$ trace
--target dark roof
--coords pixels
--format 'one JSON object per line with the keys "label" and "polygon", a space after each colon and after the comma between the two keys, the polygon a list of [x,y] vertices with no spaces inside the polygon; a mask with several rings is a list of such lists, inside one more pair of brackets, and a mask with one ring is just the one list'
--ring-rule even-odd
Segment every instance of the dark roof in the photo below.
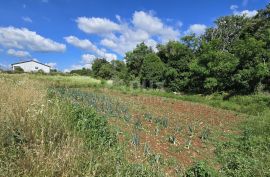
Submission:
{"label": "dark roof", "polygon": [[11,64],[12,65],[21,64],[22,63],[33,62],[46,66],[51,68],[51,66],[38,62],[34,60],[27,60],[29,61],[24,61]]}

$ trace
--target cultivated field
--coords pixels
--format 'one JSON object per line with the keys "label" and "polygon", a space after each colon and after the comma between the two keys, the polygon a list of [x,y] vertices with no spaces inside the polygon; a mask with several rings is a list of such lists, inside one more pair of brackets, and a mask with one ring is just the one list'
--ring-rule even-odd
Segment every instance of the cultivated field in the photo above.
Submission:
{"label": "cultivated field", "polygon": [[79,76],[59,76],[0,74],[0,176],[266,176],[270,175],[269,135],[270,131],[270,96],[266,94],[259,94],[247,96],[237,96],[225,101],[218,95],[203,96],[199,95],[177,95],[163,91],[134,89],[126,87],[115,87],[112,83]]}

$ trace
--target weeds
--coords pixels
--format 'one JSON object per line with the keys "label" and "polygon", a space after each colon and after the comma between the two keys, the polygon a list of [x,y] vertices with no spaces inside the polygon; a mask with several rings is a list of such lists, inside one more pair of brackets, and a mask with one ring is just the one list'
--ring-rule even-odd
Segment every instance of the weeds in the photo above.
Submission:
{"label": "weeds", "polygon": [[150,155],[151,151],[150,153],[150,145],[146,142],[144,146],[144,156],[146,156]]}
{"label": "weeds", "polygon": [[140,145],[140,138],[138,134],[136,133],[135,132],[132,136],[132,140],[131,141],[133,145],[138,146]]}
{"label": "weeds", "polygon": [[175,145],[176,143],[176,137],[174,135],[170,135],[168,138],[168,142],[169,142]]}
{"label": "weeds", "polygon": [[209,139],[210,133],[210,132],[209,128],[204,128],[201,133],[200,137],[199,138],[203,141],[207,141]]}
{"label": "weeds", "polygon": [[168,118],[166,117],[162,117],[160,118],[155,118],[155,123],[159,126],[163,128],[167,128],[168,126]]}

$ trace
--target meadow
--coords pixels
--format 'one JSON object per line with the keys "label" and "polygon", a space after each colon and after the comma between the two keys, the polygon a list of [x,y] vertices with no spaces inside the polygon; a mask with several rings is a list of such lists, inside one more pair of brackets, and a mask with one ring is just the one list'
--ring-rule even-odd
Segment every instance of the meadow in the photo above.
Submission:
{"label": "meadow", "polygon": [[124,86],[118,86],[109,81],[102,81],[88,77],[76,76],[57,76],[26,74],[0,74],[0,176],[270,176],[270,137],[270,95],[266,93],[258,93],[250,95],[238,95],[224,100],[222,94],[200,95],[175,94],[159,90],[143,89]]}

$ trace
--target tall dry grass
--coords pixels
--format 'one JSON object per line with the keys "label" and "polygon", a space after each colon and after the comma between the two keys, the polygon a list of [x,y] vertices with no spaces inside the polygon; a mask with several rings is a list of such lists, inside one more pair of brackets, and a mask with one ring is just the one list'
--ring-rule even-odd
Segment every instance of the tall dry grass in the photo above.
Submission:
{"label": "tall dry grass", "polygon": [[83,140],[77,136],[69,129],[68,124],[64,122],[67,115],[59,100],[49,100],[46,96],[46,86],[38,82],[31,80],[26,77],[20,78],[11,78],[1,74],[0,79],[0,176],[73,176],[77,175],[90,176],[86,171],[80,173],[79,166],[83,165],[84,157],[88,158],[91,157],[91,153],[85,150]]}

